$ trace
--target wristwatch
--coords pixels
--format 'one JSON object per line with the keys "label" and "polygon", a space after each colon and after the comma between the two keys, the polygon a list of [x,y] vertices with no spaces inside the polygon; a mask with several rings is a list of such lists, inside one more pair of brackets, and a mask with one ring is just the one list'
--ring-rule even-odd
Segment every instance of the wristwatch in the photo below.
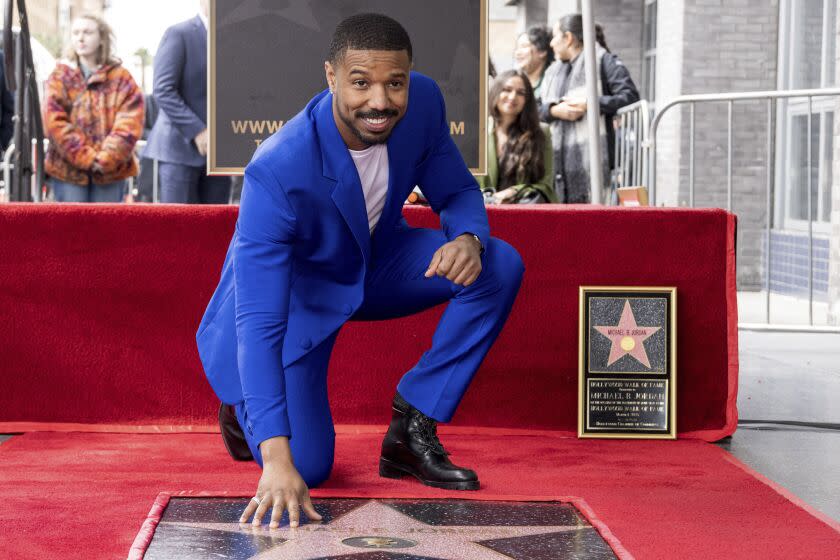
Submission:
{"label": "wristwatch", "polygon": [[478,243],[480,251],[480,254],[484,255],[485,249],[480,238],[476,234],[469,232],[466,233],[470,235],[476,240],[477,244]]}

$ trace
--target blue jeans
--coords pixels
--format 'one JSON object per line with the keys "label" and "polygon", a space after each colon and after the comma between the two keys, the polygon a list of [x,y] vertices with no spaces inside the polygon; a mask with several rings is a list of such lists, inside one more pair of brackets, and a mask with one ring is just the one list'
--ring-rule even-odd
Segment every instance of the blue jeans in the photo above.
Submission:
{"label": "blue jeans", "polygon": [[122,202],[127,188],[127,180],[121,180],[106,184],[99,185],[91,184],[84,186],[62,181],[54,178],[48,178],[48,184],[53,192],[56,202],[107,203],[117,203]]}
{"label": "blue jeans", "polygon": [[215,204],[228,204],[231,190],[231,178],[226,176],[207,176],[205,167],[195,167],[167,162],[159,161],[160,201],[164,203]]}

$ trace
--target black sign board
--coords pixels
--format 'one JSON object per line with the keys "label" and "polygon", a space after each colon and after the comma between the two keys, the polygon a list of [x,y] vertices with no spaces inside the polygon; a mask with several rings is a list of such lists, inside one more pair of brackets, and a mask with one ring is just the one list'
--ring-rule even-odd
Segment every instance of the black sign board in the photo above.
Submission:
{"label": "black sign board", "polygon": [[208,125],[209,129],[208,172],[212,174],[241,174],[257,146],[301,110],[313,96],[326,88],[324,65],[331,37],[337,24],[346,17],[363,12],[379,12],[394,18],[405,27],[412,41],[414,69],[436,80],[444,95],[451,134],[471,170],[477,174],[486,174],[487,72],[487,0],[425,0],[421,2],[395,2],[390,0],[211,0],[208,37]]}
{"label": "black sign board", "polygon": [[580,287],[579,423],[578,437],[627,438],[676,438],[676,289],[652,287]]}

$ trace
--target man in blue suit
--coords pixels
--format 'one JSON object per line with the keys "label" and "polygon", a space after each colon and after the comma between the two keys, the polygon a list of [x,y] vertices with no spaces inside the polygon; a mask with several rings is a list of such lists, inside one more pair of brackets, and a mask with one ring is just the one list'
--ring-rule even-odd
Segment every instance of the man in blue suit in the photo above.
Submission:
{"label": "man in blue suit", "polygon": [[[478,367],[501,330],[516,297],[524,269],[520,256],[509,244],[491,237],[481,193],[451,138],[441,91],[431,79],[410,70],[412,53],[409,37],[397,21],[378,14],[361,14],[342,21],[335,30],[325,68],[329,90],[316,95],[301,112],[259,147],[247,168],[238,220],[217,287],[197,332],[198,349],[208,379],[222,402],[220,420],[224,441],[233,458],[256,461],[264,468],[256,494],[241,517],[257,525],[271,507],[271,526],[276,527],[285,508],[289,510],[291,526],[298,525],[300,506],[310,519],[321,519],[312,507],[307,487],[326,481],[332,467],[335,435],[327,397],[327,364],[340,327],[348,320],[378,320],[404,316],[449,301],[428,350],[400,380],[392,406],[392,421],[382,444],[379,475],[395,479],[408,474],[431,486],[452,489],[479,489],[476,472],[452,464],[436,433],[436,421],[449,422]],[[417,184],[441,219],[442,230],[410,228],[400,213],[404,201]]]}
{"label": "man in blue suit", "polygon": [[230,177],[208,176],[206,170],[207,138],[206,116],[207,108],[207,24],[208,0],[201,0],[201,10],[198,16],[168,28],[164,34],[154,59],[154,97],[160,111],[149,137],[142,157],[159,161],[160,202],[227,204],[230,196]]}

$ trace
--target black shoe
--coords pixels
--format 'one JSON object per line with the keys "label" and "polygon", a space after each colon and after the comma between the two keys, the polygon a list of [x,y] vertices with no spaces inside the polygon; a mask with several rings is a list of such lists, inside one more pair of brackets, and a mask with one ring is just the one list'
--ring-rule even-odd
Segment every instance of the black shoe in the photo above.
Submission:
{"label": "black shoe", "polygon": [[407,474],[413,476],[426,485],[438,488],[457,490],[479,490],[479,481],[475,472],[452,464],[448,458],[449,453],[444,449],[436,434],[436,421],[413,407],[397,393],[393,402],[393,416],[388,430],[383,441],[379,467],[379,476],[387,478],[400,478]]}
{"label": "black shoe", "polygon": [[222,403],[219,410],[219,422],[222,438],[226,448],[231,457],[237,461],[252,461],[253,457],[237,419],[234,406]]}

